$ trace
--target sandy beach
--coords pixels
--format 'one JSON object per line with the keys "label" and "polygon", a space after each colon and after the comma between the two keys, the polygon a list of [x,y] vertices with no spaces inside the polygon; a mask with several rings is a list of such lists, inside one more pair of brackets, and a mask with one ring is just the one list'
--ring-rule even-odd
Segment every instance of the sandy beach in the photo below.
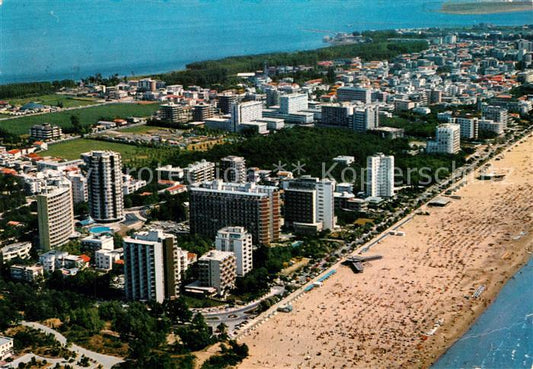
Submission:
{"label": "sandy beach", "polygon": [[[279,313],[239,340],[249,345],[250,355],[238,368],[387,368],[394,367],[427,368],[461,336],[495,297],[502,286],[528,259],[533,248],[533,136],[503,154],[503,159],[491,162],[493,171],[508,173],[503,181],[480,181],[473,175],[468,178],[468,184],[454,194],[462,197],[441,208],[423,207],[430,215],[417,215],[398,230],[405,232],[405,236],[389,236],[371,248],[367,255],[382,255],[383,259],[366,263],[363,274],[355,274],[347,266],[338,266],[335,275],[293,303],[293,313]],[[472,297],[481,285],[486,287],[478,298]]]}

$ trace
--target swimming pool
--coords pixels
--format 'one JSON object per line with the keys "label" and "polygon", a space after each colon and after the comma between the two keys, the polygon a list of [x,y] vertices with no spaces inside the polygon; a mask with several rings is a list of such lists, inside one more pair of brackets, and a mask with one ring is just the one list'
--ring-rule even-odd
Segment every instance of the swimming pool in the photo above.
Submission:
{"label": "swimming pool", "polygon": [[111,228],[103,226],[97,226],[90,229],[90,233],[96,234],[107,233],[112,233],[113,231]]}

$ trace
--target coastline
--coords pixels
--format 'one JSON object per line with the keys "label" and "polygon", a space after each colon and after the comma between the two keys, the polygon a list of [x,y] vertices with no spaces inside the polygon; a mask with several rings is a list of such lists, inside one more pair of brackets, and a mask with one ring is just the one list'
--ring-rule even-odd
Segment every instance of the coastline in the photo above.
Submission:
{"label": "coastline", "polygon": [[[474,180],[458,192],[463,198],[443,208],[430,208],[431,216],[418,216],[400,228],[407,233],[402,238],[391,236],[372,247],[371,254],[383,254],[383,259],[370,264],[362,274],[355,275],[346,267],[338,267],[336,275],[332,277],[319,289],[314,289],[294,303],[294,312],[290,314],[277,314],[249,335],[240,339],[250,347],[250,356],[239,368],[275,367],[279,368],[308,367],[388,367],[395,366],[428,368],[460,338],[495,299],[504,285],[531,258],[528,252],[533,246],[533,214],[528,201],[533,175],[529,166],[533,144],[533,136],[529,135],[523,144],[515,144],[501,154],[506,156],[502,161],[490,161],[495,168],[513,168],[507,179],[500,183],[484,183]],[[482,284],[487,288],[478,299],[468,298]],[[444,321],[433,334],[421,338],[439,319]],[[528,232],[518,240],[512,239],[519,230]]]}
{"label": "coastline", "polygon": [[525,1],[515,2],[505,2],[476,3],[444,3],[439,11],[439,13],[457,15],[477,15],[498,14],[520,12],[530,11],[533,10],[533,3]]}
{"label": "coastline", "polygon": [[[494,366],[496,362],[506,356],[501,351],[501,347],[494,348],[493,344],[490,351],[480,351],[480,347],[488,347],[484,341],[488,338],[480,336],[488,335],[496,333],[497,340],[501,338],[497,332],[506,328],[512,329],[512,324],[508,322],[522,316],[520,312],[509,314],[507,321],[500,321],[499,317],[503,314],[507,315],[505,308],[501,305],[507,305],[507,308],[512,309],[517,308],[513,304],[519,304],[522,299],[516,296],[516,292],[520,291],[518,285],[523,284],[531,279],[531,272],[533,265],[533,257],[530,257],[528,261],[522,266],[509,278],[498,292],[494,299],[481,314],[477,317],[469,328],[438,358],[436,362],[432,364],[432,369],[443,369],[452,366],[451,360],[455,363],[462,362],[466,359],[473,365],[478,365],[473,360],[484,354],[486,359],[490,357],[494,360],[488,367]],[[513,339],[506,342],[504,346],[511,346],[520,347],[521,339],[517,336],[522,332],[519,330],[507,335]],[[483,344],[470,342],[466,344],[466,348],[471,348],[471,350],[465,350],[464,341],[475,337],[479,337]],[[496,354],[499,358],[492,357],[491,353]],[[468,352],[465,358],[462,352]],[[524,293],[532,293],[533,291],[524,291]],[[531,287],[528,283],[525,288]],[[521,274],[525,272],[526,278]],[[529,316],[529,310],[525,316]],[[524,308],[528,309],[528,304]],[[485,327],[486,323],[490,327]]]}

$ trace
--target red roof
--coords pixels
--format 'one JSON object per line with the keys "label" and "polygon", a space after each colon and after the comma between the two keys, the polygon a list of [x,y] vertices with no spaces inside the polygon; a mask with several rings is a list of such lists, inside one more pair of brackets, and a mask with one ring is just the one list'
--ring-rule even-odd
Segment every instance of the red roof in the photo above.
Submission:
{"label": "red roof", "polygon": [[7,168],[2,168],[1,170],[0,168],[0,172],[5,175],[16,175],[18,174],[16,170]]}
{"label": "red roof", "polygon": [[90,262],[91,258],[88,255],[82,254],[78,256],[83,260],[83,261],[87,263]]}
{"label": "red roof", "polygon": [[182,189],[183,189],[187,186],[181,185],[183,184],[180,184],[173,186],[166,189],[166,190],[170,192]]}
{"label": "red roof", "polygon": [[16,154],[22,152],[18,149],[12,149],[14,150],[9,150],[8,153],[11,154]]}

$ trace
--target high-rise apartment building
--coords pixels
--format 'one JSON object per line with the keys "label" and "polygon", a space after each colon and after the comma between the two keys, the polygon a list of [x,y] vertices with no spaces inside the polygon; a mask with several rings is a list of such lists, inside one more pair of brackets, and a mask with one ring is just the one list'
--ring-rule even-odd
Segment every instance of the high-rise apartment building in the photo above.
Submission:
{"label": "high-rise apartment building", "polygon": [[74,221],[73,204],[71,190],[71,184],[66,178],[54,180],[53,182],[46,185],[37,197],[38,224],[39,230],[39,240],[40,248],[46,250],[65,244],[74,233]]}
{"label": "high-rise apartment building", "polygon": [[172,103],[167,104],[160,105],[160,114],[161,120],[172,123],[185,123],[189,122],[193,119],[193,115],[191,107],[187,106],[180,105]]}
{"label": "high-rise apartment building", "polygon": [[477,139],[478,135],[479,127],[478,118],[469,118],[460,117],[456,118],[451,118],[451,122],[454,122],[460,126],[460,137],[468,139]]}
{"label": "high-rise apartment building", "polygon": [[236,275],[241,278],[253,269],[253,256],[252,254],[253,250],[252,235],[246,231],[244,227],[225,227],[218,231],[215,241],[216,250],[230,252],[234,253],[236,258]]}
{"label": "high-rise apartment building", "polygon": [[150,300],[159,302],[177,297],[179,292],[183,270],[183,263],[181,259],[187,255],[178,246],[175,237],[160,230],[152,230],[145,232],[139,232],[130,237],[124,238],[123,246],[124,256],[125,294],[128,299],[135,300]]}
{"label": "high-rise apartment building", "polygon": [[482,109],[482,115],[485,119],[489,120],[493,120],[494,122],[501,123],[504,129],[508,128],[507,127],[508,121],[508,110],[504,108],[497,106],[492,106],[483,104]]}
{"label": "high-rise apartment building", "polygon": [[222,114],[230,114],[231,112],[231,106],[237,103],[239,98],[235,95],[231,94],[224,94],[218,96],[218,107]]}
{"label": "high-rise apartment building", "polygon": [[352,87],[344,86],[346,87],[340,87],[337,91],[337,101],[341,102],[346,101],[348,102],[353,101],[360,101],[366,104],[370,104],[371,102],[372,91],[368,88]]}
{"label": "high-rise apartment building", "polygon": [[316,230],[327,229],[333,229],[335,226],[334,203],[334,198],[335,182],[328,179],[321,179],[309,176],[303,176],[297,179],[289,181],[284,192],[284,214],[285,224],[290,226],[301,225],[313,226]]}
{"label": "high-rise apartment building", "polygon": [[244,226],[252,235],[254,244],[268,244],[278,240],[280,235],[280,197],[278,188],[273,186],[263,186],[252,183],[240,184],[223,182],[219,180],[205,182],[199,186],[190,188],[190,223],[191,233],[196,233],[214,238],[219,229],[229,226]]}
{"label": "high-rise apartment building", "polygon": [[460,151],[460,126],[456,124],[449,123],[445,123],[438,126],[436,130],[436,138],[432,141],[428,141],[426,151],[429,153],[434,153],[455,154]]}
{"label": "high-rise apartment building", "polygon": [[88,201],[88,189],[87,178],[80,173],[68,173],[68,178],[72,185],[72,195],[74,204],[76,204]]}
{"label": "high-rise apartment building", "polygon": [[280,98],[280,112],[283,114],[294,114],[304,110],[308,109],[308,94],[303,94],[293,93],[295,94],[281,95]]}
{"label": "high-rise apartment building", "polygon": [[123,187],[123,182],[121,154],[111,151],[92,151],[81,155],[85,163],[88,173],[87,177],[88,183],[88,200],[91,217],[98,222],[114,222],[122,220],[124,216]]}
{"label": "high-rise apartment building", "polygon": [[330,104],[321,106],[321,125],[336,127],[349,127],[350,125],[351,116],[353,113],[353,105],[347,103],[342,104]]}
{"label": "high-rise apartment building", "polygon": [[208,104],[198,104],[200,105],[195,105],[193,109],[192,116],[193,121],[203,121],[206,119],[212,118],[214,115],[214,107]]}
{"label": "high-rise apartment building", "polygon": [[394,156],[387,156],[381,153],[378,153],[367,158],[367,177],[366,182],[367,186],[366,191],[368,196],[385,198],[394,196]]}
{"label": "high-rise apartment building", "polygon": [[239,132],[239,125],[243,123],[248,123],[262,118],[262,113],[263,107],[261,101],[250,101],[242,103],[236,103],[231,106],[231,124],[233,132]]}
{"label": "high-rise apartment building", "polygon": [[352,128],[353,130],[361,132],[380,127],[379,126],[379,108],[376,106],[366,106],[363,108],[358,108],[354,109],[352,119]]}
{"label": "high-rise apartment building", "polygon": [[226,291],[231,289],[235,286],[236,272],[236,258],[233,252],[227,252],[215,250],[212,250],[198,259],[198,273],[201,286],[208,287],[212,287],[216,288],[218,294],[221,295]]}
{"label": "high-rise apartment building", "polygon": [[247,173],[246,170],[246,162],[243,157],[235,156],[228,156],[221,159],[220,166],[220,171],[219,178],[226,182],[231,182],[242,183],[246,182]]}

